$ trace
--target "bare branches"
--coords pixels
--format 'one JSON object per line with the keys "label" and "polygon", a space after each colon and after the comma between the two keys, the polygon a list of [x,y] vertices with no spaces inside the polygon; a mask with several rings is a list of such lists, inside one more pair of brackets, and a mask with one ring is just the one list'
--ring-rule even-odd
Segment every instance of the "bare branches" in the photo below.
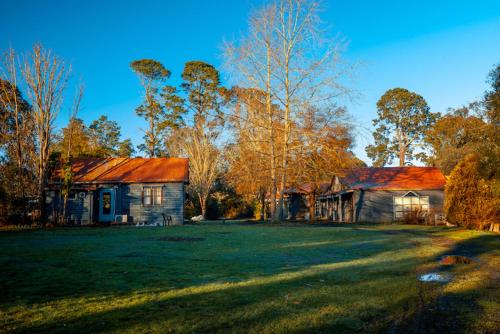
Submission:
{"label": "bare branches", "polygon": [[44,49],[38,44],[33,47],[32,53],[23,58],[22,71],[23,77],[26,83],[28,95],[32,105],[32,113],[34,128],[36,136],[36,145],[38,150],[37,169],[39,203],[43,211],[43,194],[47,176],[50,144],[56,118],[59,113],[63,100],[63,95],[71,68],[49,50]]}
{"label": "bare branches", "polygon": [[[237,134],[237,142],[242,152],[250,152],[243,146],[248,145],[255,147],[254,154],[267,161],[269,168],[258,167],[270,171],[271,197],[271,206],[274,205],[279,181],[280,202],[279,208],[281,211],[284,191],[288,183],[287,176],[290,172],[289,162],[297,158],[307,145],[316,145],[307,141],[301,132],[305,128],[304,120],[305,112],[317,113],[316,121],[323,125],[313,131],[320,133],[328,128],[327,123],[335,117],[335,110],[338,109],[337,100],[349,93],[340,80],[349,73],[350,67],[344,67],[340,56],[346,45],[345,41],[337,36],[329,39],[319,17],[321,6],[317,0],[277,0],[253,13],[250,19],[249,33],[238,42],[237,46],[233,44],[225,44],[226,66],[231,72],[239,87],[261,91],[267,102],[260,105],[254,101],[250,106],[248,97],[239,96],[239,109],[233,112],[233,120]],[[273,216],[281,219],[283,214]],[[267,154],[262,154],[267,149]]]}
{"label": "bare branches", "polygon": [[80,83],[74,98],[70,116],[69,124],[68,143],[67,150],[67,154],[66,158],[69,160],[70,156],[71,156],[73,140],[74,131],[74,127],[72,123],[75,121],[80,110],[81,101],[82,101],[84,93],[84,84]]}

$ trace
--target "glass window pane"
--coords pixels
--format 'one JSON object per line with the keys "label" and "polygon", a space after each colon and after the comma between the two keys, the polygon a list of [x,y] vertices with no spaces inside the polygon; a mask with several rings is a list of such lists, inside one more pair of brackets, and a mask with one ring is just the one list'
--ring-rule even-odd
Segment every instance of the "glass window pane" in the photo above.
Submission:
{"label": "glass window pane", "polygon": [[395,211],[403,211],[403,206],[401,205],[396,205],[395,207]]}
{"label": "glass window pane", "polygon": [[421,202],[420,201],[419,197],[411,197],[411,203],[415,205],[417,205]]}
{"label": "glass window pane", "polygon": [[427,205],[423,205],[421,206],[423,211],[428,211],[429,210],[429,206]]}
{"label": "glass window pane", "polygon": [[394,199],[394,203],[397,204],[403,204],[403,198],[401,197],[395,197]]}
{"label": "glass window pane", "polygon": [[144,205],[151,205],[151,188],[147,187],[145,187],[144,190]]}
{"label": "glass window pane", "polygon": [[102,203],[103,209],[102,207],[102,212],[104,215],[108,215],[111,214],[111,193],[109,192],[104,192],[102,195]]}
{"label": "glass window pane", "polygon": [[412,197],[404,197],[403,200],[403,204],[408,205],[412,203]]}
{"label": "glass window pane", "polygon": [[429,204],[429,197],[427,196],[423,196],[425,197],[420,197],[420,204],[427,205]]}
{"label": "glass window pane", "polygon": [[161,191],[161,187],[156,187],[155,190],[156,190],[155,199],[155,205],[161,205],[161,198],[162,196]]}

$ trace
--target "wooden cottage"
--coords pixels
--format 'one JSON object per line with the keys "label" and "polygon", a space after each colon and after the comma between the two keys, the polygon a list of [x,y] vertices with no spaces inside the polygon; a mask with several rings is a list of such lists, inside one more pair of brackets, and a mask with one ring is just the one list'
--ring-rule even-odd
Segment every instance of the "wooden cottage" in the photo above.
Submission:
{"label": "wooden cottage", "polygon": [[[109,223],[113,222],[132,223],[163,224],[165,216],[171,218],[171,224],[183,224],[184,214],[185,187],[189,179],[189,173],[188,160],[181,158],[79,158],[73,160],[71,165],[73,175],[71,189],[68,200],[66,212],[67,221],[72,224],[83,225],[94,223]],[[60,192],[61,178],[61,171],[57,170],[51,179],[46,194],[46,210],[49,220],[56,221],[62,212],[63,200]]]}
{"label": "wooden cottage", "polygon": [[[344,177],[334,177],[333,182],[322,186],[322,192],[316,196],[315,207],[316,218],[339,222],[382,222],[403,221],[410,213],[418,211],[423,216],[432,217],[433,221],[443,212],[445,178],[438,168],[430,167],[371,167],[369,168],[358,168],[351,171]],[[293,216],[300,212],[300,207],[305,207],[306,200],[298,201],[298,196],[306,197],[308,191],[292,192],[288,195],[290,199],[289,216]]]}

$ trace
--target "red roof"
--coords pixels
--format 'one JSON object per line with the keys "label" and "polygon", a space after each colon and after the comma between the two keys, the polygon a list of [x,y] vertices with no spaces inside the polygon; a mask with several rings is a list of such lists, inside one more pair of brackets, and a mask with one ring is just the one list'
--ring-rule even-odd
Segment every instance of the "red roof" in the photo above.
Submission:
{"label": "red roof", "polygon": [[446,183],[446,179],[439,169],[434,167],[371,167],[369,168],[360,168],[352,170],[346,177],[342,178],[342,182],[351,189],[364,189],[387,190],[424,190],[443,189]]}
{"label": "red roof", "polygon": [[[72,161],[73,179],[73,183],[145,183],[156,182],[160,183],[165,182],[188,182],[189,174],[188,159],[182,158],[77,158]],[[56,178],[61,175],[61,171],[56,171],[55,176]]]}

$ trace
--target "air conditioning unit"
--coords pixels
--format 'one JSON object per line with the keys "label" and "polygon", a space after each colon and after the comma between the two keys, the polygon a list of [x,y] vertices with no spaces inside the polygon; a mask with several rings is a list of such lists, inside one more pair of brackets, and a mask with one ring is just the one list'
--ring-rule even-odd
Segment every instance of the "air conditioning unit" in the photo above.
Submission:
{"label": "air conditioning unit", "polygon": [[128,215],[116,215],[115,218],[115,222],[120,223],[128,223]]}

